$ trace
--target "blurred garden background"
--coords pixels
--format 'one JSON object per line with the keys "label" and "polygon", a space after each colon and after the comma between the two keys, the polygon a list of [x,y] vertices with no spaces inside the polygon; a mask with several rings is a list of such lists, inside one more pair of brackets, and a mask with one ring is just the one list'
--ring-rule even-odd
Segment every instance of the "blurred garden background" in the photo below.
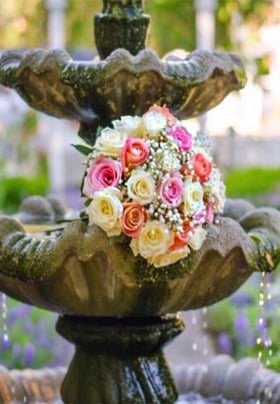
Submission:
{"label": "blurred garden background", "polygon": [[[211,138],[215,159],[223,174],[228,196],[246,198],[258,206],[267,205],[280,209],[280,45],[280,1],[246,0],[146,0],[145,10],[152,18],[149,44],[161,57],[174,49],[193,50],[198,47],[215,48],[237,53],[242,56],[248,76],[248,83],[245,89],[228,97],[202,119],[190,120],[189,124],[192,130],[202,125]],[[30,109],[14,92],[0,86],[0,211],[6,214],[14,214],[25,196],[53,194],[60,197],[69,208],[79,210],[82,206],[79,189],[83,170],[81,157],[70,144],[79,142],[77,135],[78,123],[48,117]],[[102,0],[10,0],[0,2],[0,52],[9,49],[44,48],[65,48],[75,60],[90,60],[96,57],[93,29],[93,15],[102,10]],[[2,313],[0,317],[0,364],[10,368],[16,368],[64,365],[68,363],[73,348],[54,332],[56,315],[18,303],[0,294]],[[217,352],[226,352],[237,358],[247,355],[257,357],[260,349],[256,342],[260,332],[259,321],[259,278],[256,276],[249,280],[234,296],[208,309],[204,316],[208,323],[205,331],[210,335]],[[270,284],[269,297],[265,312],[265,324],[271,335],[273,354],[267,364],[280,372],[280,324],[279,307],[280,274],[276,273],[266,282]],[[9,340],[2,338],[7,327]]]}

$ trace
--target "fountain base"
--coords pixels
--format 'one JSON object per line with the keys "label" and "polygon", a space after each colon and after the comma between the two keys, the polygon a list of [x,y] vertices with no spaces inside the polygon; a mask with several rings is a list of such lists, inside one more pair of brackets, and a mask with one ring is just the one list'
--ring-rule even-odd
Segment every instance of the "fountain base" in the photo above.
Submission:
{"label": "fountain base", "polygon": [[153,403],[175,403],[177,396],[176,387],[162,351],[163,346],[181,332],[184,327],[180,316],[169,316],[146,318],[100,318],[65,316],[59,317],[57,324],[57,331],[66,339],[75,345],[75,353],[63,382],[61,392],[62,398],[65,403],[84,402],[97,404],[102,403]]}

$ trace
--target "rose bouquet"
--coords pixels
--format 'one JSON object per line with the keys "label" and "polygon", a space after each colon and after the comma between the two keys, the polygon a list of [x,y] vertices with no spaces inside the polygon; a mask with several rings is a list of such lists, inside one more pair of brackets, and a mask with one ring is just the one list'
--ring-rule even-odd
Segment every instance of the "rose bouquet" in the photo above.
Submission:
{"label": "rose bouquet", "polygon": [[134,116],[124,116],[112,122],[112,127],[107,127],[101,130],[95,143],[88,153],[87,166],[82,186],[82,195],[86,197],[86,208],[89,224],[95,224],[105,231],[108,237],[124,235],[128,237],[130,247],[134,256],[140,255],[156,268],[172,264],[185,257],[193,250],[199,250],[206,236],[207,224],[212,223],[216,214],[222,210],[224,202],[224,187],[218,170],[213,164],[205,138],[199,134],[192,136],[185,127],[184,123],[173,116],[165,106],[161,107],[154,105],[142,117]]}

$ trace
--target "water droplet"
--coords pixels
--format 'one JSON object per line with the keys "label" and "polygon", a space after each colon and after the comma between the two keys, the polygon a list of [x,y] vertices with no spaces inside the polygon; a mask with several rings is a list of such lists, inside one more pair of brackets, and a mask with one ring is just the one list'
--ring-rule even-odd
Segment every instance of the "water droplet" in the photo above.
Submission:
{"label": "water droplet", "polygon": [[197,343],[194,342],[192,345],[192,347],[193,351],[197,351],[198,347]]}
{"label": "water droplet", "polygon": [[197,318],[195,313],[194,312],[191,318],[191,323],[194,325],[198,324],[197,323]]}

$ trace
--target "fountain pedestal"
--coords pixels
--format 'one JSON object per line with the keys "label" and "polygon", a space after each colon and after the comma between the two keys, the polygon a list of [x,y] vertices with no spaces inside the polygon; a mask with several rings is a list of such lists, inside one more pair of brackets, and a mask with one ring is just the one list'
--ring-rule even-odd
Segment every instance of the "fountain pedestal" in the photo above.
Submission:
{"label": "fountain pedestal", "polygon": [[184,328],[182,320],[178,315],[160,317],[102,318],[63,316],[59,317],[57,324],[57,330],[62,336],[75,345],[75,353],[64,380],[61,391],[63,402],[68,403],[78,402],[119,404],[124,403],[174,403],[177,396],[175,385],[162,351],[162,347],[181,332]]}

